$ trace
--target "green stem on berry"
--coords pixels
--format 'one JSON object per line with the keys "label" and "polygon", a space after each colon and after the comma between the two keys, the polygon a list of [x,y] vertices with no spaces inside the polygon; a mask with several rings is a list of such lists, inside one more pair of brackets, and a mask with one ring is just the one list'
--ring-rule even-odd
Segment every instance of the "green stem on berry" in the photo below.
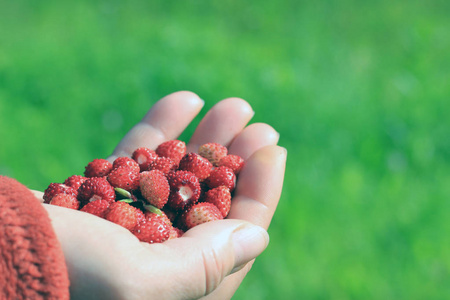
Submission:
{"label": "green stem on berry", "polygon": [[125,198],[131,199],[132,197],[130,192],[124,189],[120,188],[116,188],[118,187],[114,188],[114,189],[118,195],[119,195]]}
{"label": "green stem on berry", "polygon": [[159,215],[162,215],[162,211],[158,208],[150,204],[144,204],[144,209],[145,209],[153,213],[155,213]]}
{"label": "green stem on berry", "polygon": [[117,200],[117,202],[124,202],[129,204],[134,202],[133,199],[120,199],[122,200]]}

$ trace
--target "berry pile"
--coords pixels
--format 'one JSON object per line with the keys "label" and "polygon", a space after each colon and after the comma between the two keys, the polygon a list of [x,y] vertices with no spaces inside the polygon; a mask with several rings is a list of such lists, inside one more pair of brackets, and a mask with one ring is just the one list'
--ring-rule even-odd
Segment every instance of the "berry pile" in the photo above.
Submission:
{"label": "berry pile", "polygon": [[45,203],[70,208],[92,214],[118,224],[132,232],[141,242],[158,243],[170,239],[180,237],[186,230],[203,223],[226,218],[230,210],[232,194],[236,184],[237,177],[244,164],[244,160],[236,155],[229,154],[226,147],[216,143],[208,143],[200,146],[197,153],[186,153],[186,144],[179,140],[171,140],[161,144],[154,150],[144,147],[136,149],[131,157],[119,157],[112,163],[104,159],[95,159],[86,165],[84,175],[72,175],[62,183],[51,183],[45,191],[43,197]]}

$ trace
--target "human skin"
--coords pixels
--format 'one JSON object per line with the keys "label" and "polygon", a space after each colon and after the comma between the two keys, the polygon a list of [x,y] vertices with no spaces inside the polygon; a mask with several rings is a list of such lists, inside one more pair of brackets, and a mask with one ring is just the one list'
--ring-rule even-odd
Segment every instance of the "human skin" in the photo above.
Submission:
{"label": "human skin", "polygon": [[[279,135],[270,125],[263,123],[248,124],[254,113],[248,102],[239,98],[228,98],[219,102],[208,111],[198,125],[187,145],[188,152],[195,152],[201,144],[213,141],[229,147],[229,153],[242,156],[246,162],[240,174],[229,215],[226,220],[211,222],[197,226],[186,232],[181,238],[170,240],[160,244],[150,244],[141,242],[124,228],[95,216],[78,211],[45,204],[55,230],[64,252],[71,282],[71,299],[230,299],[250,269],[255,259],[269,244],[267,230],[280,198],[283,184],[287,152],[284,148],[277,146]],[[130,156],[134,149],[144,146],[154,149],[164,141],[176,139],[200,112],[204,102],[193,92],[182,91],[165,96],[153,106],[140,122],[133,127],[120,142],[108,160],[112,161],[119,156]],[[36,192],[37,197],[42,198],[42,193]]]}

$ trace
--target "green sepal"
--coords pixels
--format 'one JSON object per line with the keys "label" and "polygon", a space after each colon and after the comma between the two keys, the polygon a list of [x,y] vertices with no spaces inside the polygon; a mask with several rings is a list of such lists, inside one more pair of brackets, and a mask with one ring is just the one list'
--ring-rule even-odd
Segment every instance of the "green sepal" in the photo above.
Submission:
{"label": "green sepal", "polygon": [[162,211],[158,208],[150,204],[144,204],[144,209],[153,213],[155,213],[161,216],[162,216]]}
{"label": "green sepal", "polygon": [[126,198],[128,199],[123,199],[116,201],[119,202],[124,202],[129,204],[134,202],[133,199],[130,199]]}
{"label": "green sepal", "polygon": [[128,191],[124,189],[116,187],[115,189],[114,187],[115,192],[119,195],[126,198],[132,198],[131,193]]}

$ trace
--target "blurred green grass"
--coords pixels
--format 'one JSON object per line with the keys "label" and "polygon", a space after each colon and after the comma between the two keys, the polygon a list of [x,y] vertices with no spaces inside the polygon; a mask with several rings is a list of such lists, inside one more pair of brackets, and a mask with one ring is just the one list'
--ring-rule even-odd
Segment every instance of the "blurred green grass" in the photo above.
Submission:
{"label": "blurred green grass", "polygon": [[[450,186],[450,148],[448,110],[450,63],[450,1],[274,1],[262,0],[257,2],[223,1],[170,2],[162,1],[36,1],[0,1],[0,173],[14,177],[34,189],[44,189],[47,184],[83,171],[86,162],[109,154],[120,139],[160,97],[177,90],[192,90],[206,101],[205,111],[221,99],[232,96],[242,97],[250,102],[256,113],[252,122],[268,122],[281,134],[280,144],[289,151],[285,185],[279,207],[270,229],[271,243],[236,294],[234,299],[449,299],[450,225],[448,221]],[[194,124],[180,137],[187,141],[194,128]]]}

